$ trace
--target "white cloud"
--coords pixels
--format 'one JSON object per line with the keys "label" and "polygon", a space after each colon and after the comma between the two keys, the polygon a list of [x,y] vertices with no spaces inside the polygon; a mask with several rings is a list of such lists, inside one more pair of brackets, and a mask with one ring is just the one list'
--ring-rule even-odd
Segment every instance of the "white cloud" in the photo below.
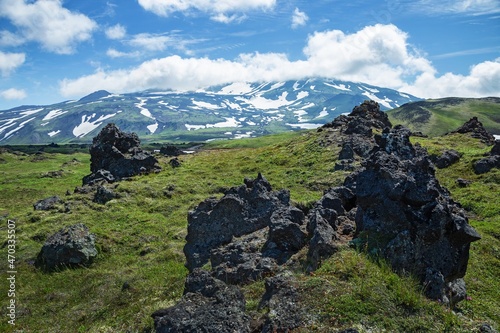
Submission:
{"label": "white cloud", "polygon": [[305,12],[301,12],[298,8],[295,8],[294,13],[292,17],[292,28],[294,29],[299,27],[300,26],[304,26],[308,20],[309,18],[306,14]]}
{"label": "white cloud", "polygon": [[134,47],[141,48],[151,51],[162,51],[166,49],[170,46],[174,46],[176,44],[176,40],[170,36],[164,35],[160,35],[145,33],[134,35],[132,39],[128,41],[128,45],[129,44]]}
{"label": "white cloud", "polygon": [[140,52],[137,51],[133,52],[122,52],[115,49],[113,48],[111,48],[107,50],[106,55],[112,58],[128,57],[135,58],[133,57],[138,57],[140,56]]}
{"label": "white cloud", "polygon": [[430,14],[455,14],[478,15],[483,15],[500,13],[500,1],[496,0],[423,0],[418,0],[409,4],[410,8],[415,11]]}
{"label": "white cloud", "polygon": [[304,49],[304,60],[290,61],[285,54],[275,53],[264,53],[242,54],[234,60],[201,58],[186,58],[175,56],[149,60],[134,68],[110,71],[99,70],[93,74],[74,79],[65,79],[60,82],[60,91],[65,96],[79,97],[99,89],[104,89],[116,92],[128,92],[153,88],[183,90],[192,90],[213,85],[245,81],[250,82],[277,81],[315,77],[324,77],[365,83],[402,90],[420,97],[471,96],[500,95],[500,59],[475,65],[468,76],[462,76],[449,73],[439,76],[429,60],[419,54],[407,43],[408,35],[393,25],[380,25],[368,26],[357,32],[349,34],[336,30],[317,32],[310,36]]}
{"label": "white cloud", "polygon": [[4,77],[8,75],[15,70],[15,69],[23,64],[25,60],[25,54],[23,53],[5,53],[1,51],[0,52],[0,71]]}
{"label": "white cloud", "polygon": [[168,1],[162,0],[138,0],[139,3],[145,10],[150,11],[160,16],[168,16],[175,12],[183,12],[185,13],[194,10],[196,10],[210,14],[211,18],[217,21],[226,23],[234,21],[236,17],[240,18],[243,16],[237,16],[231,20],[232,16],[221,15],[219,14],[235,13],[233,12],[243,13],[254,10],[268,10],[274,8],[276,4],[276,0],[172,0]]}
{"label": "white cloud", "polygon": [[106,29],[105,32],[107,38],[115,40],[121,39],[125,37],[126,35],[126,31],[125,27],[119,24],[117,24],[113,26]]}
{"label": "white cloud", "polygon": [[427,98],[436,98],[448,96],[469,97],[500,96],[500,57],[493,61],[486,61],[472,66],[468,75],[459,75],[451,73],[447,73],[438,77],[430,73],[423,73],[412,83],[402,87],[406,92],[419,96],[423,96]]}
{"label": "white cloud", "polygon": [[26,92],[24,90],[14,89],[16,88],[11,88],[0,92],[0,96],[4,99],[9,100],[18,100],[26,98],[27,96]]}
{"label": "white cloud", "polygon": [[77,44],[90,39],[93,30],[97,28],[97,24],[85,15],[78,13],[74,13],[63,7],[61,0],[46,0],[33,2],[24,0],[0,0],[0,16],[8,18],[17,29],[25,40],[39,42],[46,50],[60,54],[69,54],[73,53]]}
{"label": "white cloud", "polygon": [[2,30],[4,31],[0,31],[0,46],[6,46],[13,47],[18,46],[24,44],[25,41],[22,37],[10,32],[6,30]]}

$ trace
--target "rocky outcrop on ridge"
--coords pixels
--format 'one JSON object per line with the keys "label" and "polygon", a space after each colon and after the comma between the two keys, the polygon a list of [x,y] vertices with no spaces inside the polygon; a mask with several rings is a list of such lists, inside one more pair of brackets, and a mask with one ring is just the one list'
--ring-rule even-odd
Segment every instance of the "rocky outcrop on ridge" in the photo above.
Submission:
{"label": "rocky outcrop on ridge", "polygon": [[91,174],[83,177],[83,184],[91,185],[102,181],[111,182],[143,173],[155,172],[160,170],[157,159],[147,152],[143,151],[140,147],[140,141],[136,133],[124,133],[114,124],[110,123],[105,126],[97,136],[93,138],[93,143],[90,149],[91,159]]}
{"label": "rocky outcrop on ridge", "polygon": [[472,136],[471,137],[479,139],[486,144],[490,145],[494,144],[495,140],[494,136],[485,129],[483,125],[478,119],[477,117],[473,117],[463,125],[459,128],[451,133],[459,133],[463,134],[468,133]]}
{"label": "rocky outcrop on ridge", "polygon": [[61,199],[57,196],[53,196],[37,201],[33,206],[35,211],[36,210],[41,210],[46,211],[48,210],[55,209],[57,204],[61,202]]}
{"label": "rocky outcrop on ridge", "polygon": [[92,263],[98,253],[95,244],[95,237],[84,224],[79,223],[74,225],[63,228],[48,238],[38,255],[35,262],[35,266],[49,272],[67,268],[75,267],[88,266]]}

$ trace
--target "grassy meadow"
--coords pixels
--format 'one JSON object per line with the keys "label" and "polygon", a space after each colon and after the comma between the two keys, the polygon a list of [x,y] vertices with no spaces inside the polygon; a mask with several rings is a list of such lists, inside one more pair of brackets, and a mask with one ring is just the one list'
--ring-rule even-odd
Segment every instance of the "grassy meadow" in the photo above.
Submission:
{"label": "grassy meadow", "polygon": [[[310,205],[322,196],[323,190],[341,184],[348,173],[333,170],[340,147],[323,145],[325,132],[303,131],[241,140],[213,142],[195,154],[179,156],[182,166],[174,169],[168,165],[169,158],[158,157],[163,170],[159,173],[134,177],[130,180],[108,185],[121,196],[103,205],[92,202],[92,194],[76,194],[74,188],[81,185],[81,178],[90,172],[90,157],[87,153],[26,155],[4,152],[0,153],[0,239],[2,243],[2,274],[7,271],[7,220],[15,220],[17,241],[16,254],[16,326],[8,325],[6,298],[2,296],[0,332],[154,332],[153,321],[150,316],[156,310],[173,305],[182,295],[186,271],[182,252],[187,223],[187,213],[207,197],[221,197],[225,189],[243,184],[244,177],[255,178],[260,171],[269,181],[275,190],[285,188],[290,190],[292,201],[298,205]],[[484,238],[472,244],[466,280],[470,299],[459,304],[455,311],[425,298],[420,287],[411,276],[402,277],[395,274],[384,263],[371,260],[365,253],[346,247],[324,262],[322,268],[308,276],[300,267],[296,267],[297,286],[302,296],[301,302],[309,313],[306,326],[296,332],[335,332],[343,328],[356,327],[362,332],[477,332],[480,324],[486,322],[500,330],[500,206],[497,201],[500,190],[500,170],[496,169],[484,175],[474,175],[471,163],[490,149],[476,140],[460,134],[440,138],[413,138],[432,153],[454,148],[464,155],[457,164],[437,172],[439,180],[451,191],[452,197],[467,209],[471,223]],[[33,266],[33,262],[47,237],[65,226],[81,222],[86,224],[96,236],[99,255],[90,268],[72,269],[46,274]],[[256,311],[265,284],[260,281],[244,287],[248,311]],[[34,212],[33,203],[52,195],[59,195],[63,200],[56,210]],[[455,181],[459,177],[474,181],[469,187],[459,188]],[[2,277],[0,294],[7,295],[8,285]],[[61,171],[55,176],[49,171]]]}

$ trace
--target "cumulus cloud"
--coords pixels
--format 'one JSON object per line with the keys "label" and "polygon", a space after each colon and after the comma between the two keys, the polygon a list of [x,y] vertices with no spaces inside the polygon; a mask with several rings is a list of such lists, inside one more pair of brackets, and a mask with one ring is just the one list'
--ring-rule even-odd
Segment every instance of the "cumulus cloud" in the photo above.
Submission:
{"label": "cumulus cloud", "polygon": [[292,25],[291,25],[293,29],[297,28],[300,26],[304,26],[307,22],[309,18],[306,14],[305,12],[301,12],[298,8],[295,8],[292,18]]}
{"label": "cumulus cloud", "polygon": [[168,16],[175,12],[183,12],[185,13],[193,10],[197,10],[209,14],[211,18],[219,22],[228,23],[245,16],[230,16],[224,15],[230,13],[243,13],[254,10],[266,10],[274,8],[276,4],[276,0],[174,0],[170,1],[160,0],[138,0],[139,3],[145,10],[150,11],[160,16]]}
{"label": "cumulus cloud", "polygon": [[25,61],[25,54],[23,53],[3,53],[5,52],[0,51],[0,71],[2,74],[2,76],[6,76],[10,74],[12,72],[18,67],[22,65]]}
{"label": "cumulus cloud", "polygon": [[4,99],[9,100],[18,100],[26,98],[27,96],[26,92],[24,90],[14,89],[16,88],[11,88],[0,92],[0,96]]}
{"label": "cumulus cloud", "polygon": [[105,32],[106,35],[108,39],[118,40],[124,38],[126,35],[126,31],[125,27],[119,24],[117,24],[113,26],[106,29]]}
{"label": "cumulus cloud", "polygon": [[24,40],[29,41],[34,41],[40,43],[46,50],[60,54],[69,54],[73,53],[77,44],[90,39],[93,31],[97,28],[97,24],[93,20],[82,14],[72,12],[62,6],[61,0],[47,0],[34,2],[23,0],[0,0],[0,16],[8,18],[17,29]]}
{"label": "cumulus cloud", "polygon": [[134,68],[109,71],[99,70],[92,74],[74,79],[65,79],[59,83],[62,95],[75,97],[82,96],[98,89],[104,89],[117,92],[128,92],[153,88],[183,90],[193,90],[209,86],[241,81],[254,82],[291,80],[312,77],[322,77],[366,83],[405,91],[420,97],[471,96],[500,95],[500,60],[485,62],[472,67],[469,75],[463,76],[450,73],[439,76],[429,60],[424,57],[407,42],[408,35],[393,25],[377,25],[366,27],[355,33],[347,34],[339,30],[317,32],[309,36],[303,50],[304,60],[291,61],[284,53],[261,53],[241,54],[235,59],[184,58],[176,55],[147,61]]}
{"label": "cumulus cloud", "polygon": [[13,47],[21,45],[25,43],[24,39],[20,36],[6,30],[2,30],[4,31],[0,31],[0,46],[4,46]]}

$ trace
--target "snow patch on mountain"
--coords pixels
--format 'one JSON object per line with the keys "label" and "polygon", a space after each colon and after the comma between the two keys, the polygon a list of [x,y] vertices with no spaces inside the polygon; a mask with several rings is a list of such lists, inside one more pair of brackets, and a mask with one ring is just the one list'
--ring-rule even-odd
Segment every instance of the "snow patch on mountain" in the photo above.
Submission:
{"label": "snow patch on mountain", "polygon": [[88,116],[83,114],[82,118],[81,123],[74,128],[72,132],[75,137],[80,138],[84,137],[86,135],[98,127],[106,120],[115,116],[117,113],[110,114],[106,115],[102,115],[98,118],[95,120],[91,121],[96,115],[94,112],[93,114]]}
{"label": "snow patch on mountain", "polygon": [[65,111],[64,111],[61,109],[55,109],[57,110],[52,110],[48,112],[42,120],[42,121],[46,121],[51,120],[68,112],[67,110]]}
{"label": "snow patch on mountain", "polygon": [[152,115],[150,111],[146,108],[143,106],[147,104],[147,99],[145,98],[138,98],[140,102],[135,104],[136,107],[140,109],[140,113],[146,117],[151,119],[156,120]]}
{"label": "snow patch on mountain", "polygon": [[47,133],[49,137],[52,137],[56,135],[62,131],[60,130],[56,130],[58,131],[52,131],[48,133]]}
{"label": "snow patch on mountain", "polygon": [[344,84],[338,84],[338,85],[325,82],[324,83],[325,85],[342,91],[351,91],[350,86],[349,87]]}
{"label": "snow patch on mountain", "polygon": [[[9,138],[11,136],[16,132],[24,127],[24,125],[31,121],[35,119],[35,117],[33,117],[25,121],[20,123],[18,127],[6,133],[5,135],[0,141],[2,141]],[[1,130],[0,132],[1,134]]]}
{"label": "snow patch on mountain", "polygon": [[148,125],[147,128],[150,132],[152,134],[154,134],[158,128],[159,124],[158,123],[154,123],[156,124]]}

